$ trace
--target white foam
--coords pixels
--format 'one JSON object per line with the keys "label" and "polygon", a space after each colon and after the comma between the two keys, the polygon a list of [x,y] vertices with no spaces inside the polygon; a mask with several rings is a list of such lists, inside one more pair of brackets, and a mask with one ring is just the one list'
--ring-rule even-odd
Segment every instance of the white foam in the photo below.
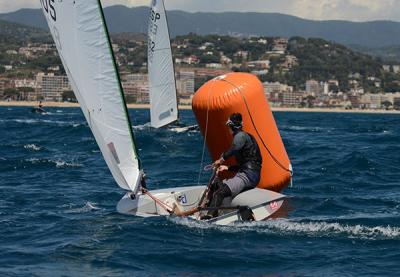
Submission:
{"label": "white foam", "polygon": [[93,211],[101,209],[96,206],[98,204],[93,202],[87,201],[84,206],[80,208],[71,209],[65,212],[70,213],[84,213]]}
{"label": "white foam", "polygon": [[321,237],[330,237],[333,235],[342,235],[354,238],[367,239],[387,239],[400,238],[400,227],[384,226],[377,226],[353,225],[325,222],[324,221],[318,222],[296,222],[280,219],[282,220],[270,220],[256,224],[257,227],[267,227],[264,230],[257,228],[257,232],[292,234],[296,234]]}
{"label": "white foam", "polygon": [[30,119],[15,119],[10,121],[14,121],[18,123],[28,123],[26,124],[38,123],[39,121],[40,120]]}
{"label": "white foam", "polygon": [[225,226],[219,226],[196,220],[185,218],[169,217],[172,222],[192,228],[201,229],[216,229],[220,231],[232,233],[241,232],[252,232],[283,236],[288,236],[303,235],[313,237],[324,237],[345,236],[351,238],[370,240],[395,239],[400,239],[400,227],[386,226],[378,226],[352,225],[337,223],[332,223],[324,221],[316,222],[311,221],[307,222],[298,222],[287,219],[269,220],[259,222],[237,223]]}
{"label": "white foam", "polygon": [[68,162],[61,160],[49,160],[54,163],[55,163],[57,168],[72,167],[82,167],[83,165],[78,163],[72,162]]}
{"label": "white foam", "polygon": [[177,133],[192,132],[198,132],[198,130],[196,130],[197,125],[190,125],[192,126],[179,127],[171,128],[167,130]]}
{"label": "white foam", "polygon": [[189,129],[186,127],[175,127],[177,128],[172,128],[168,130],[174,132],[178,133],[182,133],[187,131]]}
{"label": "white foam", "polygon": [[23,148],[30,150],[36,151],[40,151],[42,148],[34,144],[28,144],[23,146],[25,147]]}
{"label": "white foam", "polygon": [[33,164],[36,164],[40,162],[41,161],[37,158],[30,158],[25,161],[30,162]]}
{"label": "white foam", "polygon": [[[56,120],[40,119],[42,120],[36,119],[12,119],[14,120],[10,120],[18,123],[31,124],[44,124],[42,123],[49,124],[53,124],[59,126],[70,126],[75,128],[76,127],[83,125],[85,125],[85,122],[80,122],[64,121]],[[3,120],[3,122],[7,122],[5,121]]]}
{"label": "white foam", "polygon": [[68,162],[63,160],[57,159],[59,160],[46,159],[30,158],[25,160],[33,164],[46,163],[54,163],[57,168],[76,167],[82,167],[83,165],[79,163],[73,162]]}
{"label": "white foam", "polygon": [[287,126],[282,126],[280,129],[288,131],[301,131],[318,132],[330,132],[334,130],[333,128],[312,127],[304,126],[299,126],[293,125],[289,126],[285,125]]}
{"label": "white foam", "polygon": [[131,127],[135,130],[142,130],[146,129],[151,128],[150,122],[147,123],[139,125],[134,125]]}
{"label": "white foam", "polygon": [[101,208],[96,207],[96,203],[93,203],[88,201],[88,203],[87,201],[84,207],[85,208],[89,210],[98,210]]}

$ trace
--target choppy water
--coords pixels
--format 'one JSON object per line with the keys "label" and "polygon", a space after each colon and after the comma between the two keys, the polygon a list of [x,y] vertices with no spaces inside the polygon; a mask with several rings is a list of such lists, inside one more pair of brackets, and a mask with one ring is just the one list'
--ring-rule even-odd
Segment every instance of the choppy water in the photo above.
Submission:
{"label": "choppy water", "polygon": [[[75,108],[49,108],[50,113],[46,115],[31,114],[27,108],[8,108],[0,107],[0,276],[156,276],[160,275],[199,276],[209,275],[222,276],[397,276],[400,269],[400,146],[400,116],[388,115],[297,113],[275,113],[277,122],[295,170],[294,185],[283,192],[290,197],[291,212],[284,218],[253,224],[218,227],[183,219],[159,218],[141,218],[117,214],[115,206],[124,193],[114,182],[79,109]],[[149,187],[158,188],[197,184],[203,142],[199,132],[179,133],[164,130],[150,130],[145,124],[148,120],[148,110],[130,110],[142,161],[149,176]],[[182,111],[183,121],[188,124],[195,124],[191,111]],[[201,181],[206,182],[208,175],[203,173]]]}

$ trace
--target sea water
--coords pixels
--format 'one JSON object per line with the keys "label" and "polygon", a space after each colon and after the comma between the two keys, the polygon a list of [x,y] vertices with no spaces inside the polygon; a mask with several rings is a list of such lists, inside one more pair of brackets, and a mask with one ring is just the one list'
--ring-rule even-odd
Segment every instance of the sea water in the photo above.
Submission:
{"label": "sea water", "polygon": [[[46,108],[48,114],[32,114],[28,108],[0,107],[0,276],[217,276],[397,276],[400,269],[400,115],[336,113],[290,113],[278,112],[274,114],[295,173],[292,186],[283,191],[289,198],[289,212],[280,219],[221,227],[186,219],[161,217],[145,218],[124,215],[116,213],[116,204],[124,194],[113,179],[79,108]],[[206,152],[202,163],[203,140],[199,132],[178,133],[167,129],[155,130],[148,127],[149,110],[129,110],[140,157],[148,176],[148,187],[154,189],[207,183],[210,173],[198,171],[211,160]],[[196,123],[192,111],[181,111],[182,121],[189,126]]]}

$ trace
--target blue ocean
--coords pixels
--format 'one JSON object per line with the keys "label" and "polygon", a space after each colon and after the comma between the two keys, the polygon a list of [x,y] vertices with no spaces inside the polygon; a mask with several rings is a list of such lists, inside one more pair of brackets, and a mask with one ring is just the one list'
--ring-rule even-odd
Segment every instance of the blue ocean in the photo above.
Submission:
{"label": "blue ocean", "polygon": [[[116,204],[125,193],[114,181],[79,108],[47,108],[48,114],[32,114],[27,107],[0,107],[0,276],[398,276],[400,271],[400,115],[333,113],[303,113],[275,112],[275,117],[294,169],[293,185],[282,192],[289,197],[287,213],[281,218],[258,223],[245,223],[222,227],[180,218],[142,218],[116,213]],[[201,184],[206,183],[210,173],[201,171],[203,140],[199,132],[176,132],[169,130],[153,130],[148,127],[149,111],[130,109],[130,114],[142,163],[148,176],[148,186],[152,189]],[[197,123],[191,111],[181,111],[182,121],[188,125]],[[211,161],[206,155],[203,166]]]}

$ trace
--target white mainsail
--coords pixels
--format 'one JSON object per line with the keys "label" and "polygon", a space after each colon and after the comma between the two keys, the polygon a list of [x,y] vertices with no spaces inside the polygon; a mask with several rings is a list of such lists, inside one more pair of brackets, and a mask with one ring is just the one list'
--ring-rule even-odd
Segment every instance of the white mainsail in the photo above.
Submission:
{"label": "white mainsail", "polygon": [[149,17],[148,28],[148,69],[149,81],[150,99],[151,107],[150,111],[151,115],[151,126],[157,128],[170,124],[178,119],[178,113],[177,98],[175,78],[175,73],[173,64],[169,33],[165,9],[163,0],[152,0],[151,8]]}
{"label": "white mainsail", "polygon": [[140,165],[134,143],[134,139],[118,73],[114,58],[100,1],[96,0],[65,0],[61,1],[47,0],[41,0],[42,8],[69,80],[83,112],[106,162],[114,178],[120,187],[137,192],[141,176]]}

